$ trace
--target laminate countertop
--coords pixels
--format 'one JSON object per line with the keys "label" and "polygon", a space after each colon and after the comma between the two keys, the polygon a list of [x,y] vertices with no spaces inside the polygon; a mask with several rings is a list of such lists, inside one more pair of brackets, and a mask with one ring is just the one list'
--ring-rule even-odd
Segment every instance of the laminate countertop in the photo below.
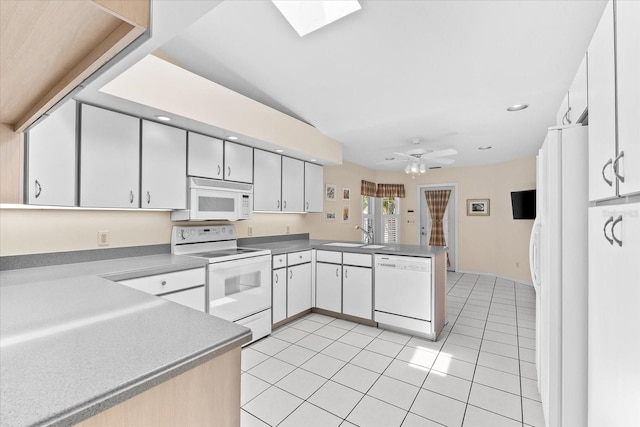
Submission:
{"label": "laminate countertop", "polygon": [[313,249],[322,250],[346,252],[372,254],[378,254],[399,255],[421,257],[434,257],[446,251],[448,247],[434,246],[394,244],[386,244],[374,245],[382,247],[370,248],[366,248],[367,245],[357,246],[342,246],[328,245],[326,244],[337,243],[358,244],[358,242],[353,242],[334,240],[300,239],[286,240],[273,242],[252,244],[250,243],[245,244],[239,243],[239,245],[245,247],[271,250],[272,255],[276,255],[293,252]]}
{"label": "laminate countertop", "polygon": [[103,261],[5,271],[0,273],[0,426],[53,425],[70,425],[92,416],[251,340],[250,329],[113,282],[123,279],[203,267],[207,261],[189,257],[164,254]]}

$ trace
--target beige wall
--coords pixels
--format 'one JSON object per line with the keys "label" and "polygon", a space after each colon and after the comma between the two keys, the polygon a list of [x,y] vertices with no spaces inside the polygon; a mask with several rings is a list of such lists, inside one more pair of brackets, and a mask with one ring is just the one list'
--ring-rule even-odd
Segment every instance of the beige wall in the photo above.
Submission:
{"label": "beige wall", "polygon": [[[459,270],[495,274],[529,283],[528,244],[532,221],[512,220],[510,196],[511,191],[535,188],[535,158],[531,157],[487,166],[432,170],[414,179],[403,173],[376,172],[345,161],[344,165],[324,167],[324,183],[337,185],[336,202],[324,201],[324,211],[337,213],[335,221],[326,221],[324,213],[310,214],[273,214],[257,213],[252,220],[235,223],[239,237],[247,237],[251,226],[253,236],[284,235],[288,225],[290,234],[309,233],[311,238],[335,240],[361,240],[361,233],[353,227],[360,222],[360,181],[363,179],[379,183],[404,183],[408,195],[402,202],[402,244],[417,244],[417,223],[409,223],[408,209],[417,211],[417,189],[419,185],[443,183],[458,185],[459,225]],[[97,231],[108,230],[110,234],[110,247],[120,247],[169,243],[172,224],[169,212],[127,211],[18,209],[0,209],[0,256],[91,249],[97,249]],[[488,198],[492,201],[490,217],[472,217],[466,215],[465,204],[469,198]],[[350,207],[351,217],[348,223],[342,222],[342,212],[345,205]],[[342,200],[342,188],[350,188],[350,201]]]}

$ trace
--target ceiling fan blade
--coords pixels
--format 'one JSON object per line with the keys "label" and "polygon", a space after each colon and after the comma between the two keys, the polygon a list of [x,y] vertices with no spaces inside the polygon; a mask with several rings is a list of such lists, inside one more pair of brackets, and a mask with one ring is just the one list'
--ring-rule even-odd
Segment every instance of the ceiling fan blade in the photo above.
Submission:
{"label": "ceiling fan blade", "polygon": [[432,164],[450,165],[450,164],[454,163],[454,160],[452,159],[440,158],[434,158],[430,159],[426,159],[426,162]]}
{"label": "ceiling fan blade", "polygon": [[408,161],[404,159],[398,159],[396,160],[389,160],[375,163],[376,165],[380,165],[396,163],[404,163]]}
{"label": "ceiling fan blade", "polygon": [[423,154],[421,157],[424,159],[428,159],[438,157],[453,155],[457,154],[457,151],[454,149],[444,149],[446,150],[441,150]]}
{"label": "ceiling fan blade", "polygon": [[403,153],[395,152],[393,154],[406,157],[407,158],[416,160],[415,159],[417,158],[414,156]]}

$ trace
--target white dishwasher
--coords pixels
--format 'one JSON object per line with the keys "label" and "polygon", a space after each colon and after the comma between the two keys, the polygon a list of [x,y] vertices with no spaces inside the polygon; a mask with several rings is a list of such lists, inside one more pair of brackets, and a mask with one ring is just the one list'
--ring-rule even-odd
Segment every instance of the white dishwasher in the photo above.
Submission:
{"label": "white dishwasher", "polygon": [[383,328],[395,329],[426,337],[430,339],[435,339],[432,321],[432,258],[404,256],[383,255],[377,254],[375,258],[375,279],[374,320]]}

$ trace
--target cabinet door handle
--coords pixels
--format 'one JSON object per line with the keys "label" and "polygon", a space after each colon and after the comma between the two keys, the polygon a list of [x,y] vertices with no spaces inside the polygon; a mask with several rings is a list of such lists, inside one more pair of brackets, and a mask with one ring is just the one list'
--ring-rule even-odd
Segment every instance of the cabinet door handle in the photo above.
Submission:
{"label": "cabinet door handle", "polygon": [[601,173],[604,180],[611,188],[613,181],[607,178],[605,174],[606,167],[612,164],[613,160],[610,158],[605,164],[602,169],[602,171]]}
{"label": "cabinet door handle", "polygon": [[336,277],[339,277],[339,268],[337,268],[336,271]]}
{"label": "cabinet door handle", "polygon": [[613,245],[613,239],[609,238],[607,234],[606,229],[609,224],[613,223],[614,219],[613,217],[610,217],[605,223],[603,227],[603,232],[605,239],[611,244],[609,245]]}
{"label": "cabinet door handle", "polygon": [[280,209],[280,200],[277,200],[277,208]]}
{"label": "cabinet door handle", "polygon": [[309,203],[307,200],[306,205],[306,210],[309,210]]}
{"label": "cabinet door handle", "polygon": [[292,279],[293,275],[293,270],[290,270],[289,273],[289,279]]}
{"label": "cabinet door handle", "polygon": [[611,228],[611,234],[613,241],[614,241],[621,247],[623,242],[615,236],[615,226],[619,223],[621,223],[623,219],[622,215],[619,216],[613,222]]}
{"label": "cabinet door handle", "polygon": [[228,174],[227,174],[230,178],[231,174],[231,170],[229,165],[227,169],[228,170]]}
{"label": "cabinet door handle", "polygon": [[133,204],[134,198],[134,194],[132,189],[130,192],[130,203]]}
{"label": "cabinet door handle", "polygon": [[220,176],[221,174],[221,166],[219,165],[217,165],[217,176]]}
{"label": "cabinet door handle", "polygon": [[151,199],[150,195],[150,193],[148,190],[147,192],[147,204],[150,204],[150,197]]}
{"label": "cabinet door handle", "polygon": [[613,169],[614,173],[619,180],[623,183],[624,183],[624,176],[619,175],[619,160],[623,158],[624,156],[624,151],[621,151],[616,157],[613,162]]}
{"label": "cabinet door handle", "polygon": [[283,201],[283,209],[286,209],[287,206],[286,201],[287,200]]}
{"label": "cabinet door handle", "polygon": [[345,274],[345,279],[348,279],[348,269],[344,269],[346,270],[344,271],[345,273],[344,276]]}
{"label": "cabinet door handle", "polygon": [[277,285],[279,281],[278,274],[275,274],[275,282]]}
{"label": "cabinet door handle", "polygon": [[[570,117],[571,106],[570,108],[569,106],[567,110],[564,115],[562,121],[563,124],[570,124],[572,123]],[[565,123],[565,119],[566,119],[566,123]]]}
{"label": "cabinet door handle", "polygon": [[35,183],[35,198],[37,198],[41,195],[42,189],[42,187],[38,180],[36,178]]}
{"label": "cabinet door handle", "polygon": [[165,286],[167,283],[164,279],[161,283],[162,286]]}

